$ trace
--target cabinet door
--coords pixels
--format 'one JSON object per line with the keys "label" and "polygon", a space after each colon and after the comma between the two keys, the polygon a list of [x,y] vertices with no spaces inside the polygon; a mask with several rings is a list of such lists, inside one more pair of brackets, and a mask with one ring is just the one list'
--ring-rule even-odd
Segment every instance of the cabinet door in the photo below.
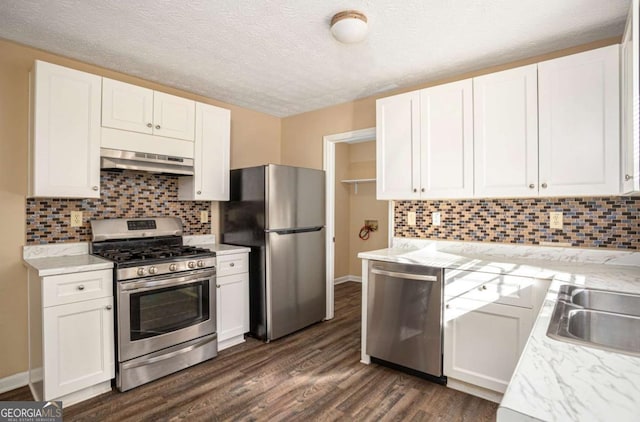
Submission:
{"label": "cabinet door", "polygon": [[43,309],[44,377],[44,396],[41,400],[51,400],[113,378],[115,373],[114,356],[113,298],[109,297],[50,307]]}
{"label": "cabinet door", "polygon": [[224,342],[229,339],[240,336],[249,331],[249,312],[248,303],[249,299],[248,282],[248,273],[236,274],[222,277],[218,277],[217,282],[218,287],[217,292],[217,319],[218,341],[220,345],[224,348]]}
{"label": "cabinet door", "polygon": [[149,89],[118,81],[106,78],[102,79],[102,126],[107,127],[149,134],[153,133],[153,91]]}
{"label": "cabinet door", "polygon": [[187,99],[155,91],[153,98],[154,107],[153,108],[153,132],[155,135],[180,139],[194,141],[195,113],[195,102]]}
{"label": "cabinet door", "polygon": [[539,103],[539,168],[540,194],[549,196],[618,194],[620,189],[619,176],[620,157],[619,118],[619,86],[618,63],[619,49],[618,44],[544,62],[538,64]]}
{"label": "cabinet door", "polygon": [[474,154],[475,176],[474,180],[476,197],[515,197],[538,196],[538,152],[537,65],[531,65],[474,78],[473,82],[474,96]]}
{"label": "cabinet door", "polygon": [[230,136],[230,111],[225,109],[201,103],[196,103],[196,114],[194,152],[194,177],[181,177],[179,185],[179,199],[192,200],[224,201],[229,200]]}
{"label": "cabinet door", "polygon": [[633,0],[630,9],[625,30],[621,44],[620,55],[621,73],[621,112],[622,166],[621,170],[622,184],[622,193],[628,194],[640,191],[640,98],[640,57],[638,44],[639,26],[639,0]]}
{"label": "cabinet door", "polygon": [[420,195],[420,120],[419,112],[420,108],[420,93],[416,91],[376,100],[376,144],[377,166],[377,199],[418,199]]}
{"label": "cabinet door", "polygon": [[471,197],[473,193],[473,147],[472,80],[468,80],[437,86],[420,91],[420,96],[421,178],[420,189],[422,198],[458,198]]}
{"label": "cabinet door", "polygon": [[100,121],[101,77],[44,62],[36,61],[33,69],[31,87],[31,103],[30,164],[29,197],[99,198],[100,194]]}
{"label": "cabinet door", "polygon": [[531,309],[472,300],[461,297],[448,302],[445,309],[444,354],[443,358],[444,372],[446,376],[495,391],[504,393],[527,340],[533,324],[533,318]]}

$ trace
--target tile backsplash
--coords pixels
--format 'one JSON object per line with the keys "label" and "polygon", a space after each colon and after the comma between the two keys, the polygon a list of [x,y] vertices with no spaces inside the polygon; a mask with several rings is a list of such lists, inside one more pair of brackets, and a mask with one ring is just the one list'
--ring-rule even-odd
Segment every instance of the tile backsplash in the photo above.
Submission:
{"label": "tile backsplash", "polygon": [[[640,249],[640,198],[628,197],[592,197],[584,198],[481,199],[458,200],[408,201],[396,201],[394,211],[395,221],[394,236],[401,237],[526,244],[538,244],[542,242],[565,243],[578,247],[597,248]],[[551,211],[563,212],[563,229],[553,229],[549,228],[549,215]],[[431,225],[431,213],[436,211],[441,213],[441,226]],[[416,213],[416,226],[407,225],[407,213],[412,211]]]}
{"label": "tile backsplash", "polygon": [[[67,242],[91,241],[90,219],[174,216],[182,218],[185,235],[211,234],[211,223],[200,223],[200,211],[207,211],[211,217],[211,201],[182,201],[177,199],[178,191],[178,177],[171,175],[161,175],[135,171],[103,171],[101,173],[101,197],[97,199],[35,198],[28,198],[26,202],[26,245]],[[70,211],[83,211],[83,224],[79,227],[70,227]]]}

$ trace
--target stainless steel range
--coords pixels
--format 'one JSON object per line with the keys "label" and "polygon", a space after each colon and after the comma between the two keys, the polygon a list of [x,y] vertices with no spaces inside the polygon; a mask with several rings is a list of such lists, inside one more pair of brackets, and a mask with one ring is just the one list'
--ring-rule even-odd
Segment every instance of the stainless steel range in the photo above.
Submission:
{"label": "stainless steel range", "polygon": [[91,249],[93,254],[114,262],[114,293],[116,305],[116,354],[118,362],[116,369],[116,384],[119,391],[124,391],[214,357],[217,353],[216,310],[215,293],[216,261],[215,254],[207,249],[183,245],[181,220],[177,218],[144,218],[140,219],[112,219],[91,221],[92,233]]}

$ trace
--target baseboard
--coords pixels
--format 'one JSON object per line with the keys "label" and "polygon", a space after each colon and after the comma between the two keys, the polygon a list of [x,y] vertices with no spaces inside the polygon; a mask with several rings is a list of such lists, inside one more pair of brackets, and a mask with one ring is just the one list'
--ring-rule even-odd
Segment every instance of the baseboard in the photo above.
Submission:
{"label": "baseboard", "polygon": [[0,379],[0,394],[22,387],[26,386],[28,383],[28,371],[23,372],[19,373],[6,377]]}
{"label": "baseboard", "polygon": [[447,387],[473,395],[499,404],[502,400],[503,394],[501,393],[471,384],[459,380],[448,378]]}
{"label": "baseboard", "polygon": [[334,279],[334,285],[336,285],[351,281],[361,283],[362,281],[362,277],[353,275],[348,275],[340,277]]}

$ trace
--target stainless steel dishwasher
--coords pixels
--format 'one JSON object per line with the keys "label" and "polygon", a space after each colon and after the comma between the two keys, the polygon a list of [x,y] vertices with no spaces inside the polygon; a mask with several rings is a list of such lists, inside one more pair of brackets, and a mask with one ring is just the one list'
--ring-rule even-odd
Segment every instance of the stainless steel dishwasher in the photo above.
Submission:
{"label": "stainless steel dishwasher", "polygon": [[374,362],[395,366],[423,376],[441,384],[447,384],[442,370],[443,318],[442,311],[443,289],[443,269],[424,266],[376,261],[370,261],[368,271],[367,330],[366,353],[372,357]]}

